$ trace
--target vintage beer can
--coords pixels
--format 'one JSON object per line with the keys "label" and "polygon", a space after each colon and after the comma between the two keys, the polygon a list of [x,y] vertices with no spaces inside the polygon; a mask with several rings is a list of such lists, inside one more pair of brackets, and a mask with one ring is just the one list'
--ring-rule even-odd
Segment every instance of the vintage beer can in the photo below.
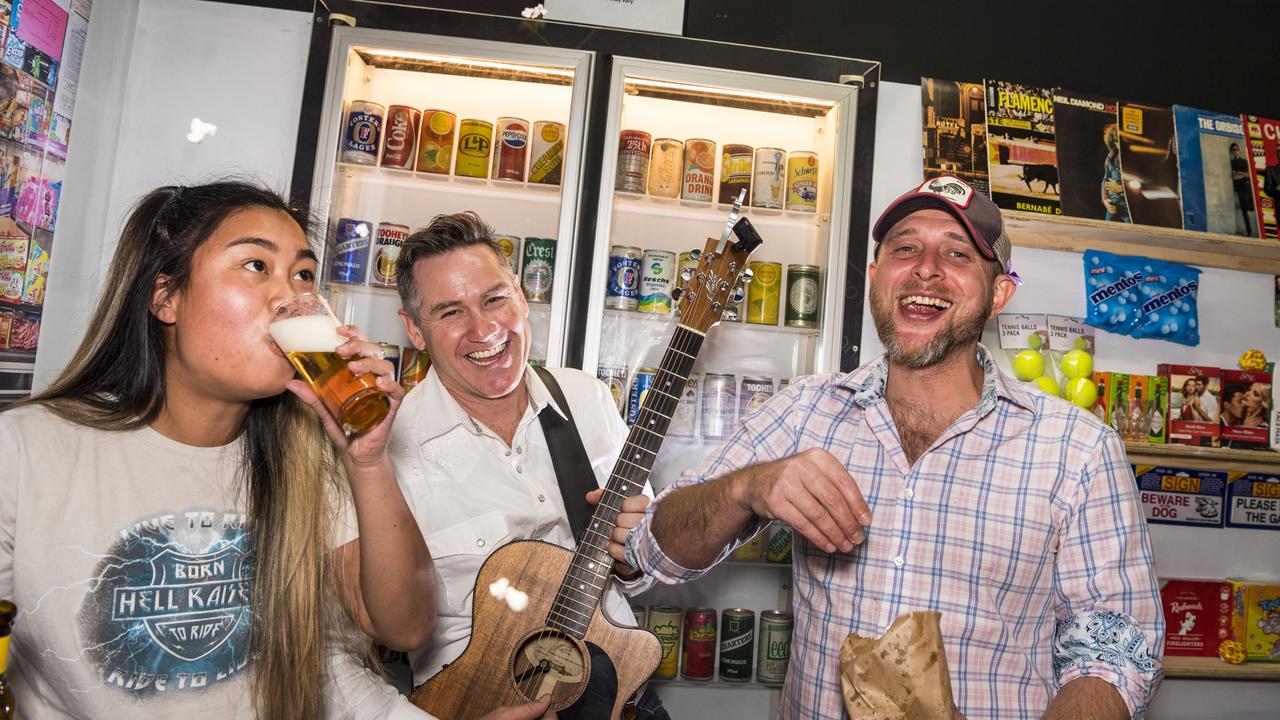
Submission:
{"label": "vintage beer can", "polygon": [[635,310],[638,306],[641,270],[642,250],[633,246],[616,245],[611,248],[607,268],[608,272],[605,305],[609,308],[627,310]]}
{"label": "vintage beer can", "polygon": [[667,604],[649,607],[647,622],[647,629],[655,635],[659,641],[661,650],[661,660],[653,674],[653,678],[675,678],[677,674],[681,636],[681,609]]}
{"label": "vintage beer can", "polygon": [[735,560],[750,561],[762,561],[764,550],[765,531],[763,529],[748,540],[740,545],[731,553],[730,558]]}
{"label": "vintage beer can", "polygon": [[390,105],[387,110],[381,166],[401,170],[413,170],[415,155],[415,140],[418,133],[420,113],[417,109],[402,105]]}
{"label": "vintage beer can", "polygon": [[705,139],[688,139],[685,144],[684,166],[681,190],[681,197],[686,200],[710,202],[715,190],[715,166],[716,142]]}
{"label": "vintage beer can", "polygon": [[758,148],[755,153],[751,198],[751,205],[758,208],[783,209],[786,193],[787,154],[784,150],[777,148]]}
{"label": "vintage beer can", "polygon": [[416,171],[435,174],[448,174],[451,169],[456,126],[456,116],[448,111],[436,109],[423,110],[416,156]]}
{"label": "vintage beer can", "polygon": [[363,100],[353,100],[348,107],[340,157],[340,162],[368,165],[376,165],[385,112],[383,105]]}
{"label": "vintage beer can", "polygon": [[779,316],[782,282],[782,267],[780,263],[765,261],[755,261],[748,264],[754,275],[747,287],[746,298],[746,322],[750,323],[776,326],[779,321]]}
{"label": "vintage beer can", "polygon": [[400,384],[406,392],[424,380],[430,367],[430,356],[425,350],[421,350],[411,347],[404,347],[401,353],[401,358],[399,380]]}
{"label": "vintage beer can", "polygon": [[354,284],[363,284],[367,278],[372,230],[372,225],[367,221],[348,218],[339,218],[337,225],[333,260],[330,270],[330,280],[337,283]]}
{"label": "vintage beer can", "polygon": [[685,612],[682,651],[682,664],[681,673],[684,678],[691,680],[710,680],[714,676],[717,633],[717,616],[714,608],[690,608]]}
{"label": "vintage beer can", "polygon": [[672,415],[667,434],[671,436],[682,437],[695,437],[697,430],[697,422],[698,388],[700,378],[696,375],[691,375],[686,382],[683,392]]}
{"label": "vintage beer can", "polygon": [[623,130],[620,135],[615,182],[615,190],[634,193],[644,193],[646,189],[651,142],[651,135],[645,131],[635,130]]}
{"label": "vintage beer can", "polygon": [[478,119],[463,119],[459,125],[459,141],[454,173],[459,176],[482,178],[488,178],[490,154],[493,135],[493,124],[487,121]]}
{"label": "vintage beer can", "polygon": [[785,314],[785,324],[790,327],[805,328],[817,328],[820,291],[819,278],[819,267],[812,265],[793,264],[787,266],[787,296]]}
{"label": "vintage beer can", "polygon": [[719,674],[720,679],[731,682],[746,682],[751,680],[754,656],[755,613],[750,609],[734,608],[723,610],[721,614],[720,633]]}
{"label": "vintage beer can", "polygon": [[776,520],[770,524],[766,531],[765,548],[765,559],[769,562],[782,563],[789,562],[791,558],[794,540],[793,532],[790,526],[780,520]]}
{"label": "vintage beer can", "polygon": [[513,274],[519,275],[521,254],[522,241],[519,236],[507,235],[496,235],[493,236],[493,240],[507,260]]}
{"label": "vintage beer can", "polygon": [[667,251],[650,249],[644,252],[641,264],[641,274],[638,305],[638,311],[661,314],[671,313],[672,305],[671,291],[674,286],[677,266],[675,253]]}
{"label": "vintage beer can", "polygon": [[380,223],[377,227],[373,244],[373,256],[369,280],[369,285],[384,287],[396,287],[396,268],[401,245],[409,236],[408,226],[391,223]]}
{"label": "vintage beer can", "polygon": [[701,414],[700,425],[702,438],[709,440],[718,440],[726,438],[732,430],[736,417],[737,401],[734,374],[707,373],[704,379],[700,407]]}
{"label": "vintage beer can", "polygon": [[635,423],[645,398],[654,381],[657,372],[657,368],[639,368],[632,382],[628,400],[627,424],[631,425]]}
{"label": "vintage beer can", "polygon": [[772,378],[766,377],[744,377],[741,383],[741,387],[739,395],[740,405],[739,417],[744,418],[765,404],[774,393],[774,386]]}
{"label": "vintage beer can", "polygon": [[539,184],[560,185],[562,181],[566,136],[566,128],[564,124],[550,121],[534,121],[530,138],[530,164],[528,178],[529,182]]}
{"label": "vintage beer can", "polygon": [[494,136],[493,165],[490,177],[497,179],[524,182],[529,139],[529,123],[523,119],[511,117],[502,117],[497,120]]}
{"label": "vintage beer can", "polygon": [[525,237],[524,244],[521,277],[522,288],[527,301],[543,303],[550,302],[553,283],[556,251],[556,239],[550,238]]}
{"label": "vintage beer can", "polygon": [[748,204],[751,199],[750,190],[752,175],[753,151],[752,146],[739,144],[727,144],[723,146],[721,157],[721,169],[718,199],[720,203],[733,203],[742,189],[749,191],[743,204]]}
{"label": "vintage beer can", "polygon": [[787,160],[787,198],[786,209],[801,212],[816,212],[818,189],[818,159],[816,153],[808,151],[794,151]]}
{"label": "vintage beer can", "polygon": [[770,685],[780,685],[784,683],[789,663],[791,638],[794,622],[793,616],[789,612],[770,610],[761,613],[757,644],[758,652],[756,678],[759,683]]}
{"label": "vintage beer can", "polygon": [[613,366],[599,365],[597,371],[597,378],[608,386],[620,415],[624,420],[627,416],[627,403],[628,399],[626,383],[627,371],[626,366]]}
{"label": "vintage beer can", "polygon": [[684,164],[684,146],[682,141],[670,138],[660,138],[653,141],[652,146],[647,185],[648,193],[658,197],[676,198],[680,196]]}

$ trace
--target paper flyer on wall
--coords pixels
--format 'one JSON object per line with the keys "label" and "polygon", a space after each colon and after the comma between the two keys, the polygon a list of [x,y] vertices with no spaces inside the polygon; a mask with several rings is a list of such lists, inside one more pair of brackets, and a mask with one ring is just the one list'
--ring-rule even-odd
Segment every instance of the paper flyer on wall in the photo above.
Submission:
{"label": "paper flyer on wall", "polygon": [[1179,199],[1179,183],[1175,133],[1172,108],[1121,102],[1119,106],[1121,162],[1125,194],[1133,223],[1182,229],[1182,217]]}
{"label": "paper flyer on wall", "polygon": [[1116,99],[1060,89],[1054,91],[1054,122],[1063,215],[1119,222],[1131,222],[1122,184]]}
{"label": "paper flyer on wall", "polygon": [[965,82],[921,77],[924,166],[924,178],[929,179],[944,175],[952,175],[963,179],[980,192],[990,195],[988,175],[985,91],[983,82]]}
{"label": "paper flyer on wall", "polygon": [[1256,236],[1256,227],[1250,165],[1240,117],[1175,105],[1174,113],[1184,229],[1245,236]]}
{"label": "paper flyer on wall", "polygon": [[986,80],[987,127],[989,150],[989,171],[992,198],[998,206],[1005,209],[1055,215],[1061,213],[1057,159],[1055,143],[1053,94],[1051,90],[997,80]]}

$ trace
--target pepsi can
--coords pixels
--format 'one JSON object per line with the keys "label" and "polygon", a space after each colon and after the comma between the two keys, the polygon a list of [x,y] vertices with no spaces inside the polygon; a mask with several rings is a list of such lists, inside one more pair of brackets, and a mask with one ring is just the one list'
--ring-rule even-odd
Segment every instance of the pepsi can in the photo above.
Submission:
{"label": "pepsi can", "polygon": [[337,224],[337,232],[335,240],[334,257],[330,270],[330,280],[337,283],[354,284],[364,284],[367,275],[372,229],[370,222],[348,218],[340,218]]}
{"label": "pepsi can", "polygon": [[616,245],[611,248],[608,264],[608,273],[605,305],[609,308],[627,310],[636,310],[638,305],[642,253],[639,247]]}
{"label": "pepsi can", "polygon": [[378,152],[385,114],[385,108],[379,104],[362,100],[355,100],[350,103],[345,125],[340,158],[342,162],[367,165],[376,165]]}

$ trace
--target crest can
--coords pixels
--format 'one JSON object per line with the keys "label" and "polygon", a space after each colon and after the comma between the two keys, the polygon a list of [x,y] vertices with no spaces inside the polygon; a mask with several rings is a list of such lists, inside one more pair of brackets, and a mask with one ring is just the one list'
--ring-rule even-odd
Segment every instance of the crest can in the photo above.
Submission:
{"label": "crest can", "polygon": [[641,264],[639,299],[637,309],[642,312],[669,314],[672,308],[671,292],[676,274],[676,256],[673,252],[651,249],[644,252]]}
{"label": "crest can", "polygon": [[396,268],[401,245],[409,236],[408,226],[391,223],[381,223],[377,226],[373,246],[373,257],[369,280],[370,285],[382,287],[396,287]]}
{"label": "crest can", "polygon": [[809,151],[794,151],[787,160],[787,210],[802,212],[816,212],[818,189],[818,158],[816,153]]}
{"label": "crest can", "polygon": [[676,198],[680,196],[684,164],[684,145],[682,141],[670,138],[660,138],[653,141],[648,175],[647,188],[649,194],[658,197]]}
{"label": "crest can", "polygon": [[754,648],[755,614],[750,609],[735,608],[723,610],[721,616],[720,633],[719,678],[729,682],[748,682],[752,676]]}
{"label": "crest can", "polygon": [[414,150],[420,120],[420,112],[416,109],[402,105],[390,105],[387,110],[381,166],[401,170],[413,170],[415,157]]}
{"label": "crest can", "polygon": [[713,608],[690,608],[685,612],[682,651],[682,675],[685,679],[702,681],[711,680],[714,675],[717,633],[717,615]]}
{"label": "crest can", "polygon": [[448,174],[451,168],[456,127],[456,117],[452,112],[436,109],[423,110],[416,156],[416,171],[434,174]]}
{"label": "crest can", "polygon": [[661,650],[661,660],[653,674],[654,678],[670,679],[676,677],[681,641],[681,611],[678,607],[667,605],[657,605],[649,608],[646,628],[658,638]]}
{"label": "crest can", "polygon": [[521,278],[521,284],[527,301],[542,303],[550,302],[554,273],[556,250],[556,239],[550,238],[526,237],[524,242]]}
{"label": "crest can", "polygon": [[330,270],[330,281],[348,284],[364,284],[368,271],[368,265],[372,235],[372,225],[367,221],[348,218],[342,218],[338,220],[335,240],[334,257]]}
{"label": "crest can", "polygon": [[752,178],[753,148],[748,145],[736,144],[725,144],[721,156],[721,170],[718,199],[720,203],[730,204],[734,202],[742,190],[748,190],[747,201],[751,199],[750,190]]}
{"label": "crest can", "polygon": [[487,121],[476,119],[463,119],[459,125],[459,138],[457,155],[455,163],[455,175],[467,177],[487,178],[493,133],[493,124]]}
{"label": "crest can", "polygon": [[784,682],[789,664],[790,648],[794,619],[791,613],[774,610],[761,612],[757,646],[758,652],[756,678],[759,683],[770,685],[780,685]]}
{"label": "crest can", "polygon": [[385,109],[382,105],[364,100],[353,100],[348,107],[340,157],[341,162],[366,165],[375,165],[384,121]]}
{"label": "crest can", "polygon": [[716,142],[705,139],[690,139],[685,142],[684,169],[681,190],[681,197],[686,200],[710,202],[715,188],[715,164]]}
{"label": "crest can", "polygon": [[497,179],[515,181],[525,181],[525,166],[528,153],[529,133],[529,123],[521,118],[504,117],[498,119],[494,135],[493,167],[490,177]]}
{"label": "crest can", "polygon": [[616,245],[611,248],[608,263],[608,273],[605,305],[609,308],[627,310],[635,310],[638,306],[642,253],[639,247]]}
{"label": "crest can", "polygon": [[560,185],[562,181],[566,135],[566,128],[564,124],[550,121],[535,121],[530,136],[530,164],[528,178],[529,182],[539,184]]}
{"label": "crest can", "polygon": [[619,191],[643,194],[646,190],[652,137],[648,132],[637,130],[623,130],[620,135],[615,182],[615,189]]}
{"label": "crest can", "polygon": [[755,153],[751,198],[751,206],[759,208],[783,210],[786,193],[787,154],[784,150],[777,148],[758,148]]}

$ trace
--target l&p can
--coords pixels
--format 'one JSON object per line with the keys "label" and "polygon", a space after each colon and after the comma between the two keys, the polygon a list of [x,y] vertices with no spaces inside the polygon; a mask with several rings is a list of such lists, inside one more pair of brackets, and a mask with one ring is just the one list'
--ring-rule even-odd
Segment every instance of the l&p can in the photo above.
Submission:
{"label": "l&p can", "polygon": [[806,328],[816,328],[818,321],[818,312],[820,292],[819,281],[819,270],[818,266],[793,264],[787,266],[787,295],[784,324],[791,327]]}
{"label": "l&p can", "polygon": [[420,115],[419,110],[403,105],[392,105],[387,109],[381,166],[394,169],[412,170],[414,166],[414,147],[419,125]]}
{"label": "l&p can", "polygon": [[530,135],[530,163],[528,177],[530,183],[560,185],[562,181],[566,135],[565,125],[557,122],[547,121],[534,121]]}
{"label": "l&p can", "polygon": [[784,150],[777,148],[758,148],[755,153],[751,197],[751,205],[758,208],[783,209],[786,192],[787,155]]}
{"label": "l&p can", "polygon": [[435,174],[449,174],[451,167],[456,126],[456,116],[447,110],[427,109],[422,114],[417,151],[416,171]]}
{"label": "l&p can", "polygon": [[758,648],[758,656],[756,678],[759,683],[770,685],[780,685],[784,682],[789,664],[790,648],[794,619],[791,613],[774,610],[761,612],[757,644]]}
{"label": "l&p can", "polygon": [[673,287],[676,274],[676,256],[673,252],[651,249],[644,252],[641,266],[638,311],[662,314],[671,312],[672,306],[671,291]]}
{"label": "l&p can", "polygon": [[706,139],[690,139],[685,142],[684,169],[681,188],[681,197],[686,200],[710,202],[715,188],[715,177],[714,173],[716,146],[716,142]]}
{"label": "l&p can", "polygon": [[690,608],[685,612],[682,651],[682,676],[691,680],[710,680],[714,676],[717,630],[717,615],[713,608]]}
{"label": "l&p can", "polygon": [[721,161],[721,171],[718,198],[719,203],[733,203],[743,189],[748,191],[745,204],[749,204],[752,175],[753,150],[751,146],[740,144],[727,144],[723,146]]}
{"label": "l&p can", "polygon": [[684,146],[680,140],[669,138],[660,138],[653,141],[652,146],[647,185],[648,194],[659,197],[675,198],[680,196],[684,164]]}
{"label": "l&p can", "polygon": [[777,326],[779,319],[779,310],[782,281],[782,267],[780,263],[767,261],[752,261],[748,266],[754,273],[747,287],[746,298],[746,322],[751,323]]}
{"label": "l&p can", "polygon": [[485,120],[475,119],[463,119],[459,125],[459,141],[454,173],[459,176],[482,178],[488,178],[489,163],[493,133],[493,124]]}
{"label": "l&p can", "polygon": [[528,152],[529,126],[527,120],[511,117],[498,118],[494,136],[493,166],[490,176],[495,179],[518,181],[525,181],[525,166]]}
{"label": "l&p can", "polygon": [[401,245],[409,236],[408,226],[391,223],[380,223],[377,227],[373,244],[373,257],[369,281],[370,285],[385,287],[396,287],[396,268]]}
{"label": "l&p can", "polygon": [[750,609],[734,608],[723,610],[721,615],[720,634],[719,677],[723,680],[731,682],[746,682],[751,679],[754,656],[755,613]]}
{"label": "l&p can", "polygon": [[650,606],[647,621],[647,629],[655,635],[659,641],[661,650],[661,660],[653,674],[653,678],[674,678],[677,674],[681,636],[681,608],[667,605]]}
{"label": "l&p can", "polygon": [[640,249],[633,246],[616,245],[611,248],[607,268],[607,283],[605,305],[609,308],[627,310],[634,310],[638,307],[642,253]]}
{"label": "l&p can", "polygon": [[521,278],[522,286],[527,302],[550,302],[554,273],[556,250],[556,239],[550,238],[526,237],[524,243]]}
{"label": "l&p can", "polygon": [[787,160],[787,198],[786,209],[803,212],[815,212],[817,203],[818,177],[818,159],[816,153],[809,151],[794,151]]}
{"label": "l&p can", "polygon": [[652,138],[648,132],[637,130],[623,130],[620,135],[615,182],[615,190],[634,193],[645,193],[649,161]]}
{"label": "l&p can", "polygon": [[375,165],[377,161],[377,154],[383,126],[385,109],[382,105],[364,100],[353,100],[348,106],[340,156],[342,162],[367,165]]}
{"label": "l&p can", "polygon": [[330,281],[348,284],[364,284],[368,272],[372,227],[368,221],[348,218],[339,218],[337,225],[334,252],[334,259],[330,269]]}

